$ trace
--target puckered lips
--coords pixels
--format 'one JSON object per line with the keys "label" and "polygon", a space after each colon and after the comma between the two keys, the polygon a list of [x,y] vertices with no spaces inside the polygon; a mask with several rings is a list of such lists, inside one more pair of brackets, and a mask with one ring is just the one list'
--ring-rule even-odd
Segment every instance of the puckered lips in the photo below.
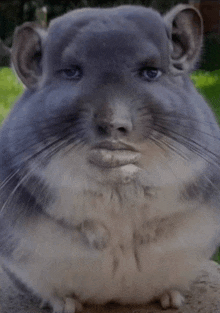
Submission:
{"label": "puckered lips", "polygon": [[114,168],[130,164],[135,164],[140,158],[141,154],[131,145],[126,144],[119,141],[107,141],[107,140],[101,142],[94,146],[92,148],[89,153],[89,157],[88,158],[89,162],[99,167],[104,168]]}

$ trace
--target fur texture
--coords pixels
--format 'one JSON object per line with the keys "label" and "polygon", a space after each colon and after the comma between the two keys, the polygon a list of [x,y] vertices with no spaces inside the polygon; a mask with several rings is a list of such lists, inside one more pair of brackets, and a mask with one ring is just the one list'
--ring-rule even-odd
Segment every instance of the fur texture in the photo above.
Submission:
{"label": "fur texture", "polygon": [[181,294],[196,276],[204,261],[211,257],[219,243],[220,222],[219,203],[220,167],[219,128],[213,114],[205,101],[196,91],[188,77],[199,56],[202,39],[202,21],[199,13],[193,7],[180,5],[174,8],[164,17],[152,9],[135,6],[125,6],[109,9],[86,9],[73,11],[52,21],[47,31],[27,22],[15,31],[12,53],[14,67],[27,89],[18,101],[1,129],[0,150],[1,158],[0,177],[1,181],[0,198],[1,211],[0,222],[0,253],[3,264],[16,279],[42,297],[44,303],[48,302],[56,313],[72,313],[81,308],[80,302],[105,303],[112,300],[123,304],[132,303],[143,303],[159,299],[164,308],[181,306],[184,299]]}

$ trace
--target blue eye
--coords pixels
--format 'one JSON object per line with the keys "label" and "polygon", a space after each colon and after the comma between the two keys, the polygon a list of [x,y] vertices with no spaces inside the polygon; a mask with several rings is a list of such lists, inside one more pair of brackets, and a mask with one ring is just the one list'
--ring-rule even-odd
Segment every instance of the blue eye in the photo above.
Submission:
{"label": "blue eye", "polygon": [[159,69],[148,67],[147,68],[143,68],[140,72],[140,76],[145,79],[150,80],[155,80],[160,77],[162,73]]}
{"label": "blue eye", "polygon": [[62,70],[61,71],[61,72],[64,77],[65,78],[69,79],[78,80],[82,77],[82,69],[78,66],[74,66],[74,67]]}

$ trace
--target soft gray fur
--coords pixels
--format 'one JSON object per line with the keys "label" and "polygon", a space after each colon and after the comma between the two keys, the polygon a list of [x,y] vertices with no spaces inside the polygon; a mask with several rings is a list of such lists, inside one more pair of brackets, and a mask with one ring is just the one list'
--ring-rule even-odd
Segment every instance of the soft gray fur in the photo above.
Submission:
{"label": "soft gray fur", "polygon": [[109,9],[83,9],[70,12],[52,21],[48,29],[43,29],[32,23],[27,23],[16,29],[12,50],[12,59],[15,70],[27,88],[3,124],[0,140],[1,165],[0,172],[1,185],[0,198],[1,213],[0,226],[0,254],[5,269],[18,281],[51,305],[54,313],[72,313],[81,308],[81,303],[103,303],[114,301],[124,304],[133,303],[143,303],[159,299],[163,308],[179,308],[185,299],[181,294],[196,276],[203,263],[212,256],[220,240],[220,219],[219,204],[220,166],[219,128],[209,107],[195,89],[188,76],[198,60],[202,43],[202,21],[199,13],[192,7],[179,5],[163,17],[154,10],[137,6],[125,6]]}

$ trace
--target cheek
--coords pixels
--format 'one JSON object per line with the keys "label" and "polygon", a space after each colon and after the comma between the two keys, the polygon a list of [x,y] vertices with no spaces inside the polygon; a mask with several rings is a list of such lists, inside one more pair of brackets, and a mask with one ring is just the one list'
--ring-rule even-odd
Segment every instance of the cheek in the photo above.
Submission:
{"label": "cheek", "polygon": [[[187,182],[196,177],[198,174],[204,167],[205,161],[200,158],[195,157],[190,151],[185,151],[187,156],[188,157],[184,158],[176,152],[164,145],[158,146],[152,142],[152,144],[149,140],[143,144],[139,146],[142,155],[140,160],[139,165],[142,170],[140,173],[140,179],[144,186],[146,184],[151,184],[157,186],[164,186],[170,184],[181,184]],[[178,150],[178,147],[175,148]],[[180,148],[184,149],[183,147]]]}
{"label": "cheek", "polygon": [[54,114],[54,115],[59,113],[61,114],[70,112],[75,110],[75,107],[79,107],[81,89],[67,81],[58,81],[56,82],[52,82],[54,83],[48,85],[48,87],[43,90],[44,95],[43,98],[44,106],[47,113]]}
{"label": "cheek", "polygon": [[147,141],[139,146],[140,151],[142,156],[140,162],[141,167],[145,168],[146,169],[155,168],[157,164],[161,164],[162,163],[166,160],[166,162],[168,161],[169,157],[169,151],[161,148],[149,140],[147,140]]}

